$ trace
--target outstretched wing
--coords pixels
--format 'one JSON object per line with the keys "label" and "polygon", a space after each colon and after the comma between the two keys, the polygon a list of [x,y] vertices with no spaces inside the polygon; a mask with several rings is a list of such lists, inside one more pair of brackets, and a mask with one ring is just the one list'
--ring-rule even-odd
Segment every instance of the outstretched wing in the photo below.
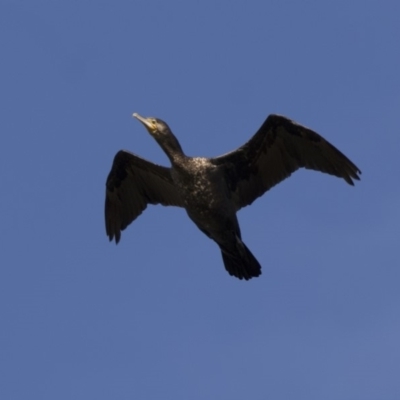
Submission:
{"label": "outstretched wing", "polygon": [[110,240],[115,239],[116,243],[120,241],[121,232],[144,211],[148,204],[158,204],[176,206],[182,206],[182,202],[170,175],[170,169],[154,164],[126,151],[121,150],[115,156],[112,167],[107,179],[106,184],[105,215],[106,232]]}
{"label": "outstretched wing", "polygon": [[361,172],[347,157],[317,133],[290,120],[285,117],[277,115],[270,115],[256,133],[245,145],[234,151],[213,159],[217,165],[226,165],[226,177],[237,209],[250,205],[253,201],[275,185],[287,178],[295,171],[302,167],[319,171],[342,178],[348,183],[353,185],[353,179],[358,180]]}

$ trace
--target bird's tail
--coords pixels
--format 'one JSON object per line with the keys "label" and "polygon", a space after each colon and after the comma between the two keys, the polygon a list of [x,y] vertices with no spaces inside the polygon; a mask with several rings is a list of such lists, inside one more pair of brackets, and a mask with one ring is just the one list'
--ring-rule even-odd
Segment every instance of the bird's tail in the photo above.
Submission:
{"label": "bird's tail", "polygon": [[222,256],[225,267],[229,274],[238,278],[248,280],[254,277],[258,277],[261,273],[261,266],[257,260],[251,252],[243,242],[237,237],[237,242],[235,248],[225,249],[221,247]]}

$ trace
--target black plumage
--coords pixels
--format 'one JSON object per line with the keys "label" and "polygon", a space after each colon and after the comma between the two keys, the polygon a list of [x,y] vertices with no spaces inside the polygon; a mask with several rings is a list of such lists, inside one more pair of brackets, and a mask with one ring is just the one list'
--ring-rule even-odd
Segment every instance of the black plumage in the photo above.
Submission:
{"label": "black plumage", "polygon": [[224,265],[229,274],[241,279],[249,279],[261,275],[261,266],[242,240],[236,213],[241,208],[251,204],[255,199],[302,167],[319,171],[342,178],[352,186],[354,180],[359,180],[360,170],[344,155],[326,140],[313,131],[279,115],[270,115],[252,138],[245,144],[236,150],[216,158],[189,157],[184,154],[178,141],[166,123],[156,118],[145,118],[134,114],[158,143],[171,161],[171,168],[156,165],[124,150],[119,151],[116,155],[106,183],[105,219],[106,231],[110,241],[114,239],[118,244],[123,230],[142,213],[149,203],[184,207],[189,216],[202,232],[215,241],[221,249]]}

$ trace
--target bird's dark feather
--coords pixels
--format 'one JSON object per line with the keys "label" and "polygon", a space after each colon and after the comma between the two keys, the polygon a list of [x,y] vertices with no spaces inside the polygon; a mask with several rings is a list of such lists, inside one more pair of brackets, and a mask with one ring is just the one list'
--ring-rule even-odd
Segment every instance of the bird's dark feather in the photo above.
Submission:
{"label": "bird's dark feather", "polygon": [[349,184],[353,185],[353,179],[358,180],[361,172],[350,160],[331,144],[315,132],[292,121],[285,117],[277,115],[270,115],[252,138],[245,144],[236,150],[213,159],[216,165],[225,166],[226,179],[230,187],[237,210],[250,204],[257,198],[274,186],[291,175],[295,171],[302,167],[330,174],[342,178]]}
{"label": "bird's dark feather", "polygon": [[141,158],[129,152],[121,150],[115,156],[112,168],[108,176],[106,183],[106,197],[105,208],[106,230],[108,236],[110,240],[114,240],[118,243],[123,230],[144,211],[148,204],[158,204],[176,206],[183,206],[178,192],[172,181],[169,168],[157,165]]}

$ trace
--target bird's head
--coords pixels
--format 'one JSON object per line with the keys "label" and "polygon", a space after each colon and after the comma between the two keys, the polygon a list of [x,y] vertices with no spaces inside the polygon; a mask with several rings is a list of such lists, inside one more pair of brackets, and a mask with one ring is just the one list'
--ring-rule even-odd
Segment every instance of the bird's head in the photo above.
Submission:
{"label": "bird's head", "polygon": [[139,120],[145,127],[152,136],[157,139],[171,134],[171,131],[168,125],[163,121],[157,118],[151,117],[146,117],[148,118],[143,117],[136,113],[135,114],[134,112],[133,117]]}
{"label": "bird's head", "polygon": [[170,159],[172,163],[173,162],[180,157],[184,156],[182,149],[177,139],[172,132],[167,124],[163,121],[157,118],[151,117],[145,118],[134,112],[133,117],[139,120],[145,127],[150,134],[158,143]]}

